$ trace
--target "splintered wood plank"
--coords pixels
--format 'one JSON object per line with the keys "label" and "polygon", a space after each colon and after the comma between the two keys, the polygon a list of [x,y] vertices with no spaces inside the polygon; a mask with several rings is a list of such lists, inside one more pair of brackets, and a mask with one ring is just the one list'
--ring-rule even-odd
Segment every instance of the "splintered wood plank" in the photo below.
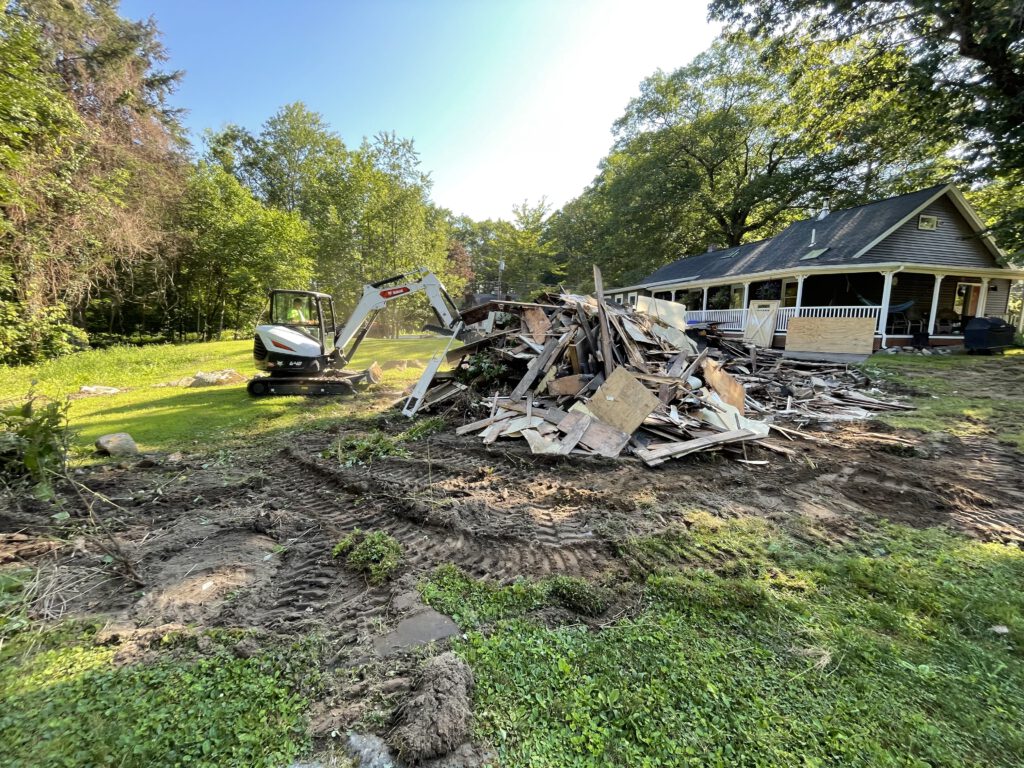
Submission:
{"label": "splintered wood plank", "polygon": [[561,447],[563,455],[568,455],[577,445],[586,433],[593,421],[592,417],[584,416],[570,426],[561,442]]}
{"label": "splintered wood plank", "polygon": [[484,428],[496,422],[509,418],[512,414],[508,411],[502,409],[495,414],[486,418],[458,427],[455,431],[455,435],[464,435]]}
{"label": "splintered wood plank", "polygon": [[510,394],[510,400],[520,400],[526,392],[540,374],[545,372],[552,357],[559,344],[559,340],[552,338],[546,342],[541,353],[532,359],[525,374]]}
{"label": "splintered wood plank", "polygon": [[676,443],[658,446],[654,448],[637,450],[637,454],[650,466],[654,466],[675,457],[679,457],[721,445],[752,439],[756,436],[752,430],[740,429]]}
{"label": "splintered wood plank", "polygon": [[635,368],[648,373],[648,368],[645,357],[636,344],[623,329],[621,318],[611,314],[609,318],[619,337],[629,363]]}
{"label": "splintered wood plank", "polygon": [[659,405],[660,401],[635,377],[623,368],[617,368],[593,395],[588,403],[589,410],[600,420],[628,434],[632,434]]}
{"label": "splintered wood plank", "polygon": [[523,319],[535,342],[542,344],[546,341],[548,332],[551,328],[551,323],[545,312],[541,309],[537,307],[528,307],[523,312]]}
{"label": "splintered wood plank", "polygon": [[600,269],[594,264],[593,269],[595,292],[595,296],[597,300],[599,323],[598,334],[600,338],[600,352],[606,378],[610,376],[615,368],[615,362],[612,347],[610,330],[607,311],[604,301],[603,290],[603,282]]}
{"label": "splintered wood plank", "polygon": [[705,381],[724,401],[738,410],[740,414],[744,415],[746,393],[744,386],[734,377],[723,369],[721,365],[715,361],[708,358],[703,361],[703,369]]}
{"label": "splintered wood plank", "polygon": [[579,445],[585,446],[599,455],[609,458],[616,458],[629,442],[631,436],[585,413],[578,411],[570,411],[559,421],[558,428],[567,435],[573,432],[578,423],[584,420],[590,421],[579,441]]}
{"label": "splintered wood plank", "polygon": [[522,436],[526,439],[533,454],[546,455],[563,455],[562,445],[558,441],[545,438],[537,431],[533,429],[523,429]]}

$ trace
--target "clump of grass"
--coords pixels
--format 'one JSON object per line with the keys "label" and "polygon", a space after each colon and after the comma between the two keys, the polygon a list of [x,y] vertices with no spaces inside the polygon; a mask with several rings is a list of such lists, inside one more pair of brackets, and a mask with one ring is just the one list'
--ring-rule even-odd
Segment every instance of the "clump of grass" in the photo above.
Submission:
{"label": "clump of grass", "polygon": [[445,420],[440,417],[428,417],[419,420],[397,436],[395,440],[402,441],[417,441],[437,433],[444,430],[446,426]]}
{"label": "clump of grass", "polygon": [[592,583],[582,578],[565,576],[557,576],[547,582],[548,594],[553,601],[577,613],[587,616],[595,617],[604,614],[610,606],[613,594],[610,589]]}
{"label": "clump of grass", "polygon": [[543,584],[519,580],[503,587],[489,581],[474,579],[453,564],[445,564],[435,569],[429,579],[419,585],[420,592],[428,605],[451,616],[460,626],[473,627],[502,619],[523,615],[544,606],[547,599],[547,590]]}
{"label": "clump of grass", "polygon": [[404,549],[396,539],[383,531],[365,532],[359,529],[355,529],[339,542],[331,552],[335,558],[345,557],[345,563],[348,568],[367,575],[370,584],[379,585],[390,579],[400,565],[404,555]]}
{"label": "clump of grass", "polygon": [[369,464],[377,460],[390,456],[404,456],[408,455],[400,440],[377,430],[366,434],[357,436],[340,437],[331,451],[342,465],[348,467]]}

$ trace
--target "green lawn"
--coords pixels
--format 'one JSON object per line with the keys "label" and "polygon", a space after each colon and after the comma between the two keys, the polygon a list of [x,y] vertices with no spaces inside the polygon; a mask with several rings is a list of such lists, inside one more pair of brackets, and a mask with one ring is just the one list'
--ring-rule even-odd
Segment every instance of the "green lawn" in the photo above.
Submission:
{"label": "green lawn", "polygon": [[[37,393],[51,397],[76,394],[82,385],[103,385],[126,389],[115,395],[77,397],[71,404],[69,419],[74,435],[73,454],[79,459],[88,455],[96,438],[108,432],[129,431],[143,451],[205,450],[257,436],[307,425],[317,421],[344,417],[365,406],[366,399],[285,397],[256,400],[249,398],[243,385],[189,389],[156,385],[175,381],[198,372],[232,368],[247,375],[253,372],[251,340],[173,345],[157,345],[88,351],[33,366],[0,369],[0,399],[23,396],[35,380]],[[364,341],[350,367],[357,369],[376,361],[427,360],[446,343],[441,337]],[[420,368],[386,371],[382,388],[401,389],[420,375]]]}
{"label": "green lawn", "polygon": [[1024,350],[1014,349],[1001,356],[975,356],[963,354],[940,356],[881,355],[870,358],[863,366],[867,373],[914,392],[911,399],[916,411],[885,416],[881,418],[893,426],[931,432],[943,431],[958,436],[991,436],[1024,451]]}
{"label": "green lawn", "polygon": [[[552,599],[549,586],[523,582],[501,588],[465,577],[447,566],[421,587],[426,600],[452,613],[469,633],[456,649],[472,666],[477,680],[474,702],[478,738],[496,746],[503,766],[601,766],[1018,766],[1024,764],[1024,595],[1024,552],[1014,547],[977,543],[949,533],[892,527],[863,549],[805,547],[782,530],[752,519],[726,523],[698,514],[687,529],[624,544],[621,553],[630,565],[632,587],[616,580],[616,589],[641,592],[640,606],[621,619],[609,616],[599,630],[576,623],[551,628],[531,616]],[[736,557],[717,566],[695,567],[708,549],[732,551]],[[1008,626],[1007,636],[991,631],[994,625]]]}

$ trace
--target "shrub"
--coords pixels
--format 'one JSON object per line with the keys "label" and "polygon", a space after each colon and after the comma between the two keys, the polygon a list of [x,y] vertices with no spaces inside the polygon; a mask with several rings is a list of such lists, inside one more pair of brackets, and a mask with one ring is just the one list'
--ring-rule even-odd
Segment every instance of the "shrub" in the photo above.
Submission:
{"label": "shrub", "polygon": [[359,529],[355,529],[339,542],[334,548],[332,553],[335,558],[345,556],[346,566],[355,571],[367,574],[372,585],[380,585],[389,579],[398,568],[405,553],[400,543],[390,535],[382,531],[366,533]]}
{"label": "shrub", "polygon": [[30,483],[37,498],[48,499],[53,497],[53,476],[64,471],[68,447],[67,414],[69,403],[67,399],[60,401],[44,401],[31,390],[23,401],[0,406],[0,479],[8,485]]}

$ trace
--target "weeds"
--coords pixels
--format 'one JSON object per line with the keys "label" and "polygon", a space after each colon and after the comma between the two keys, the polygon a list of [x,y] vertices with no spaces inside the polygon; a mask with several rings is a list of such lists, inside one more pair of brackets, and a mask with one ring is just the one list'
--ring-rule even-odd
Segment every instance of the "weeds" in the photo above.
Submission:
{"label": "weeds", "polygon": [[339,437],[332,449],[325,453],[325,457],[334,457],[345,467],[370,464],[377,460],[391,456],[405,457],[409,455],[404,443],[421,440],[444,429],[446,424],[441,417],[430,417],[418,421],[401,433],[392,436],[378,429],[356,436]]}
{"label": "weeds", "polygon": [[67,416],[69,404],[67,400],[53,401],[43,400],[31,390],[21,402],[11,403],[0,408],[0,480],[9,485],[29,484],[36,498],[49,500],[54,497],[53,478],[64,472],[68,449]]}
{"label": "weeds", "polygon": [[390,579],[401,563],[405,552],[400,543],[390,535],[382,531],[366,533],[359,529],[355,529],[339,542],[332,551],[334,558],[345,557],[346,566],[352,570],[368,575],[369,584],[379,585]]}

